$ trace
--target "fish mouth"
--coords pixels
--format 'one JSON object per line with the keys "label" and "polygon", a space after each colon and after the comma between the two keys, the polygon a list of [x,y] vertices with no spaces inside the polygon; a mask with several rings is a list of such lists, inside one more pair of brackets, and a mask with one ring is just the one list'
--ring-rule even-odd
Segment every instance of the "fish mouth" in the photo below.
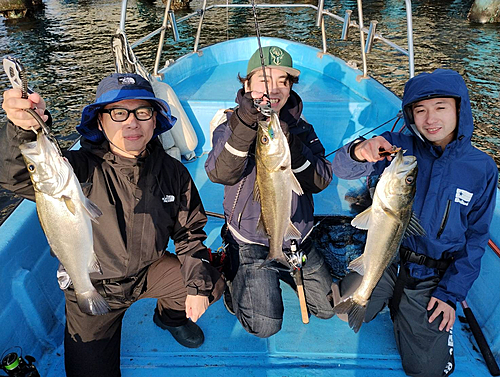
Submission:
{"label": "fish mouth", "polygon": [[398,175],[404,175],[408,172],[414,169],[417,165],[417,160],[415,156],[404,156],[405,151],[401,150],[397,152],[396,156],[392,162],[386,170],[391,173]]}

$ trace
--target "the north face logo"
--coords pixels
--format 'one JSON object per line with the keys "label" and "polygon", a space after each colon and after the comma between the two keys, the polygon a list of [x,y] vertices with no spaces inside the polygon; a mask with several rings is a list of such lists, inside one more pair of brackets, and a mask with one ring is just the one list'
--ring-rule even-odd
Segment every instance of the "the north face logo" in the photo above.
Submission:
{"label": "the north face logo", "polygon": [[463,205],[468,206],[468,205],[472,198],[473,194],[465,190],[457,188],[456,192],[455,201],[456,202]]}
{"label": "the north face logo", "polygon": [[162,199],[163,202],[165,203],[169,203],[174,201],[175,199],[176,198],[172,195],[165,195]]}
{"label": "the north face logo", "polygon": [[132,77],[119,77],[118,80],[120,84],[125,85],[134,85],[136,82],[134,78]]}

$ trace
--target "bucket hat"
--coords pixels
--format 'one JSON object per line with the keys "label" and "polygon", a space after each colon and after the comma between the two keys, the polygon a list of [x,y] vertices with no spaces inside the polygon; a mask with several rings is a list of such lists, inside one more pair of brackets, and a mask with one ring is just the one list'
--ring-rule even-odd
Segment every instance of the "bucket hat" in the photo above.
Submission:
{"label": "bucket hat", "polygon": [[[286,72],[295,77],[298,77],[300,74],[300,70],[293,68],[293,61],[291,55],[286,51],[279,47],[275,46],[267,46],[262,48],[262,52],[264,60],[265,67],[279,69]],[[259,49],[257,49],[251,57],[248,63],[247,70],[247,75],[258,69],[262,69],[261,59]]]}
{"label": "bucket hat", "polygon": [[156,125],[152,139],[156,137],[160,134],[172,128],[176,121],[175,117],[171,115],[169,105],[163,100],[155,97],[154,92],[150,83],[140,75],[131,73],[114,73],[102,80],[97,87],[95,102],[85,107],[82,112],[81,121],[80,125],[76,127],[77,131],[88,140],[95,142],[102,142],[104,139],[104,134],[98,129],[97,120],[97,116],[100,110],[106,105],[128,99],[145,100],[151,104],[157,113],[156,118]]}

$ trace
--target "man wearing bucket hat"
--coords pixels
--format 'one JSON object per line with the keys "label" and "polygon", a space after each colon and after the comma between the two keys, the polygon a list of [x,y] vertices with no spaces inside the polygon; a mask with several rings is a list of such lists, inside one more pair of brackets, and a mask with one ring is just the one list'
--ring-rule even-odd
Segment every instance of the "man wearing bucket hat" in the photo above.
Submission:
{"label": "man wearing bucket hat", "polygon": [[[332,178],[331,165],[325,158],[325,151],[312,126],[301,118],[302,100],[292,89],[293,84],[298,82],[299,70],[293,67],[292,58],[288,52],[277,46],[268,46],[262,48],[269,97],[265,96],[266,88],[259,50],[254,53],[248,63],[246,77],[238,77],[244,87],[238,91],[236,101],[239,106],[226,112],[227,117],[215,130],[213,136],[213,147],[205,166],[209,178],[214,182],[225,184],[224,207],[226,225],[223,235],[231,267],[226,273],[230,288],[224,293],[224,302],[229,311],[236,315],[243,327],[250,333],[263,338],[269,337],[281,329],[284,310],[279,281],[283,280],[296,288],[290,273],[283,268],[279,269],[259,268],[269,254],[269,240],[256,232],[261,210],[260,203],[252,199],[256,176],[255,159],[254,155],[258,121],[267,119],[254,104],[255,99],[270,103],[271,108],[278,113],[282,128],[287,137],[291,155],[292,170],[305,194],[300,196],[293,194],[291,216],[292,222],[302,235],[298,246],[308,257],[302,270],[306,302],[310,312],[320,318],[329,318],[333,316],[331,293],[332,278],[321,256],[307,236],[313,227],[313,193],[319,192],[328,186]],[[290,241],[286,241],[283,246],[286,253],[291,249]]]}
{"label": "man wearing bucket hat", "polygon": [[[90,277],[97,290],[106,300],[111,309],[109,313],[99,316],[86,315],[79,310],[71,281],[61,266],[57,276],[66,298],[65,361],[67,376],[120,376],[120,343],[122,318],[132,303],[142,298],[158,298],[153,318],[155,325],[170,332],[179,343],[186,347],[197,348],[204,342],[203,332],[195,323],[211,303],[220,298],[224,289],[224,284],[217,270],[208,263],[209,253],[203,242],[206,238],[203,228],[207,220],[198,192],[186,168],[181,163],[167,155],[157,139],[158,135],[171,128],[175,121],[166,102],[156,98],[148,81],[136,74],[112,74],[101,81],[97,89],[95,102],[85,107],[77,130],[82,136],[80,150],[64,152],[80,182],[88,183],[83,192],[103,213],[93,227],[94,249],[103,274],[91,273]],[[0,181],[4,187],[34,201],[34,192],[18,147],[22,143],[35,140],[35,134],[30,130],[40,126],[23,108],[34,108],[44,120],[50,123],[43,99],[36,93],[22,100],[20,90],[12,89],[5,92],[3,106],[9,121],[0,133],[0,144],[2,148]],[[170,237],[174,240],[177,255],[165,253]]]}

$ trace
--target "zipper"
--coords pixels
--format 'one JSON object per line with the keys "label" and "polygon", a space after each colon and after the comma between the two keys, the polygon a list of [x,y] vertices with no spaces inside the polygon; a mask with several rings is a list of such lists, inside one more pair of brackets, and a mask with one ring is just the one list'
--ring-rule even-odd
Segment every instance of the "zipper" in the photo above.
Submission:
{"label": "zipper", "polygon": [[451,200],[448,200],[444,215],[441,222],[440,228],[437,234],[437,239],[441,239],[440,238],[446,226],[448,220],[451,204]]}

